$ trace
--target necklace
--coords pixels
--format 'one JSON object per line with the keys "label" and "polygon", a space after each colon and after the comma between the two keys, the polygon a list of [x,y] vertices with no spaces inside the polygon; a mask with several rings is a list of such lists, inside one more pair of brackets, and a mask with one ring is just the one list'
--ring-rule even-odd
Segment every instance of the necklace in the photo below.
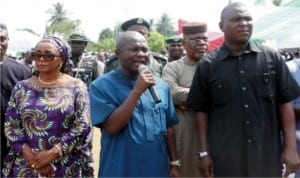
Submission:
{"label": "necklace", "polygon": [[57,79],[56,79],[52,81],[47,82],[42,80],[40,77],[39,75],[38,77],[38,81],[43,84],[46,85],[52,85],[58,82],[58,80],[62,77],[62,73],[60,71],[60,73]]}

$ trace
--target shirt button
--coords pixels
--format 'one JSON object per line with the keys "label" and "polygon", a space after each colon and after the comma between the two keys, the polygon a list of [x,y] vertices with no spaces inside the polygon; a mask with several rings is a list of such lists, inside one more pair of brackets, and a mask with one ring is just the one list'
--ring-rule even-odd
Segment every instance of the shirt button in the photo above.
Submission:
{"label": "shirt button", "polygon": [[240,74],[244,74],[245,73],[244,70],[240,70]]}
{"label": "shirt button", "polygon": [[250,121],[248,120],[244,122],[247,124],[245,125],[249,125],[250,123]]}
{"label": "shirt button", "polygon": [[249,107],[246,103],[244,106],[244,108],[248,108]]}
{"label": "shirt button", "polygon": [[240,88],[243,90],[244,92],[247,88],[244,86]]}
{"label": "shirt button", "polygon": [[252,139],[248,139],[248,143],[252,143]]}

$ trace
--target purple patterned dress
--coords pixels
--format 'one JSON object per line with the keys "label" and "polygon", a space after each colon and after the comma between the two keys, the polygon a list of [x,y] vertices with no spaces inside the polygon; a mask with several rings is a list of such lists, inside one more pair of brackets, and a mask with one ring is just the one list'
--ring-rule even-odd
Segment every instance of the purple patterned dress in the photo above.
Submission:
{"label": "purple patterned dress", "polygon": [[38,177],[38,173],[28,165],[21,153],[23,147],[26,143],[34,150],[39,150],[50,149],[56,144],[61,142],[62,146],[63,155],[50,162],[56,167],[55,177],[93,177],[93,164],[91,150],[91,146],[92,128],[90,122],[89,99],[87,88],[82,81],[75,79],[65,86],[51,87],[40,87],[27,80],[17,83],[13,90],[7,110],[5,124],[5,134],[8,139],[10,150],[4,161],[5,167],[2,171],[5,177]]}

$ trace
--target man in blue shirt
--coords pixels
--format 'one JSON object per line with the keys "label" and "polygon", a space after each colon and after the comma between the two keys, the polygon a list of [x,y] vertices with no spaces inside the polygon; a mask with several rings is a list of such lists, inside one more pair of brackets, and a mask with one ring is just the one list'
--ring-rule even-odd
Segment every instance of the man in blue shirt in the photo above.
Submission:
{"label": "man in blue shirt", "polygon": [[[174,130],[172,126],[178,122],[172,99],[168,85],[162,80],[156,77],[147,69],[139,74],[138,67],[144,64],[148,56],[148,47],[146,39],[140,34],[134,31],[122,32],[117,41],[116,51],[115,52],[120,61],[120,67],[100,77],[93,82],[90,87],[91,111],[92,123],[97,127],[101,128],[102,138],[101,145],[99,177],[178,177],[178,162],[176,154]],[[161,103],[155,103],[147,87],[154,85],[157,92],[161,99]]]}

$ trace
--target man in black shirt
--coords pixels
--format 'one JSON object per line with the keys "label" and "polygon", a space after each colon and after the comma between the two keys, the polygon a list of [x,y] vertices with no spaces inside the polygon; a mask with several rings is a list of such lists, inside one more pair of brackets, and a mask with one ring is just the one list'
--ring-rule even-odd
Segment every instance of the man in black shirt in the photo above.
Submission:
{"label": "man in black shirt", "polygon": [[220,28],[224,33],[225,42],[223,46],[203,57],[198,64],[187,100],[187,105],[195,111],[196,126],[198,131],[199,156],[198,165],[203,176],[230,177],[282,177],[282,163],[286,165],[286,169],[283,175],[286,177],[299,168],[300,160],[297,151],[295,132],[295,118],[291,101],[299,96],[300,92],[297,84],[290,74],[284,60],[282,60],[278,52],[264,46],[253,43],[249,41],[252,33],[253,23],[251,14],[242,3],[232,3],[225,7],[221,14]]}
{"label": "man in black shirt", "polygon": [[[4,128],[5,114],[8,102],[13,88],[18,81],[26,79],[30,77],[31,75],[31,70],[24,65],[11,58],[6,55],[6,53],[8,46],[9,39],[8,32],[6,25],[0,22],[0,90],[1,96],[0,94],[1,101],[0,105],[1,115],[1,143],[0,141],[1,147],[1,171],[3,167],[3,161],[5,157],[8,153],[7,140],[4,134]],[[2,171],[1,174],[2,176]]]}

